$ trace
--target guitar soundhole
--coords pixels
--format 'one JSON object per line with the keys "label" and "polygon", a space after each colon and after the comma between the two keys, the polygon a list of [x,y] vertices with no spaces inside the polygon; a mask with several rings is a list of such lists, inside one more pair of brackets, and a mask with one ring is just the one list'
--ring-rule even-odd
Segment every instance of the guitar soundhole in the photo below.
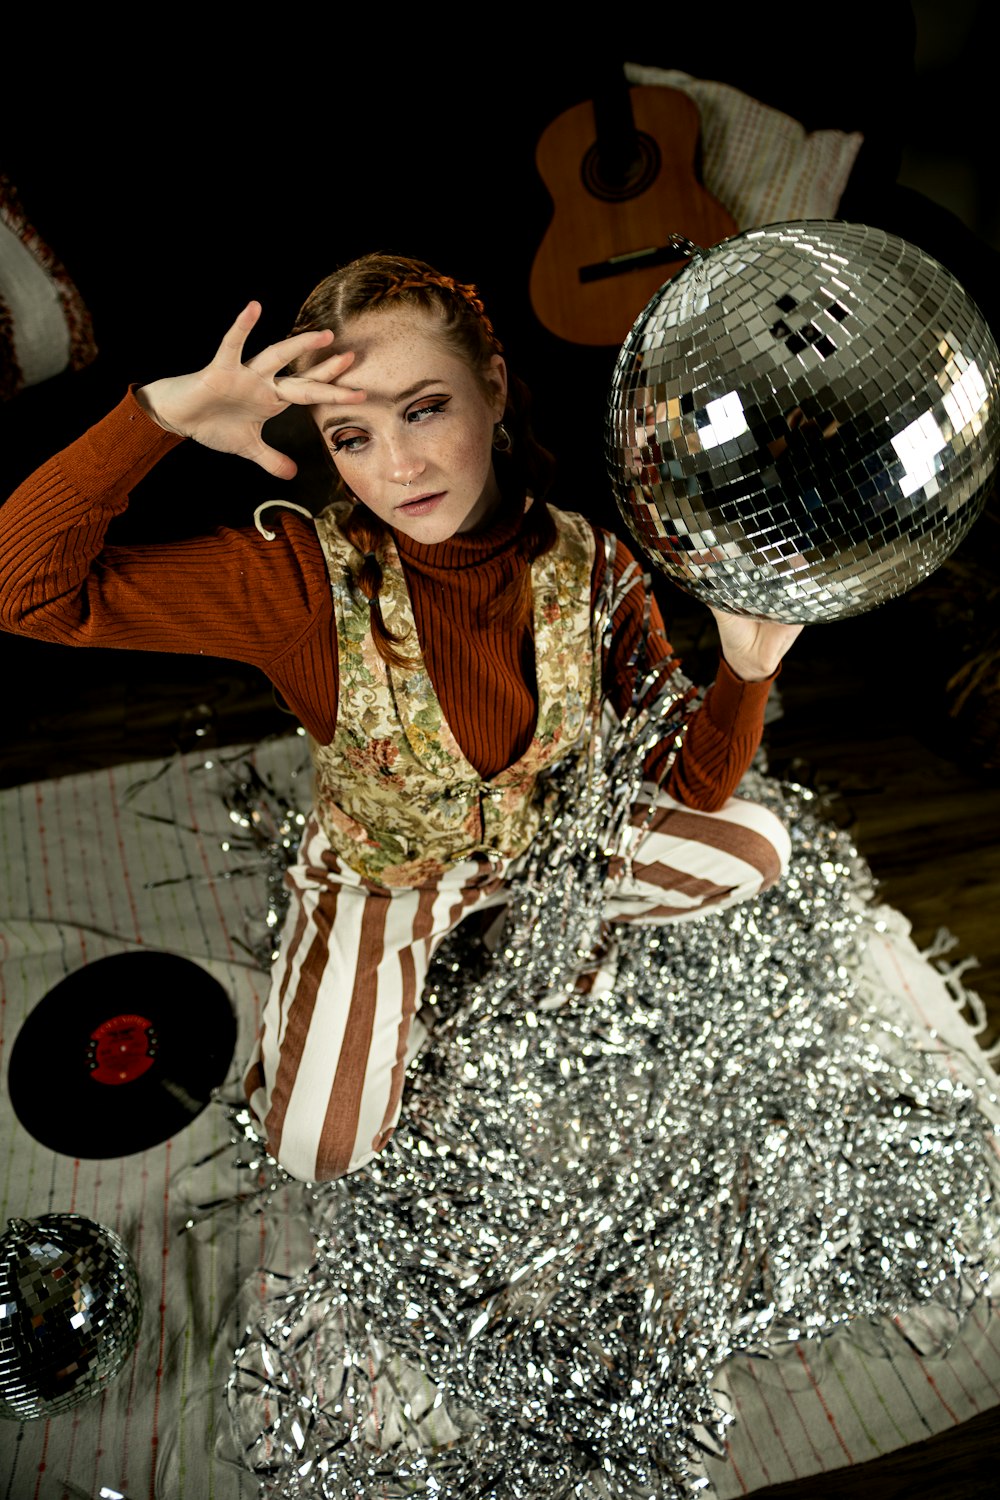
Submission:
{"label": "guitar soundhole", "polygon": [[616,159],[607,149],[602,153],[597,142],[588,149],[581,166],[581,178],[585,189],[595,197],[608,202],[624,201],[645,192],[655,181],[660,171],[662,158],[659,147],[654,139],[644,132],[636,131],[632,139],[628,160]]}

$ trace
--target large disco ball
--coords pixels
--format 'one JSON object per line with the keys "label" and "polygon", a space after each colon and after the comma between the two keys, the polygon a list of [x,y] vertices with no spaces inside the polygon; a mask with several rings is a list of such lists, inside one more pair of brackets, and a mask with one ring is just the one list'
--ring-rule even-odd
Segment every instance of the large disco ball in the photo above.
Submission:
{"label": "large disco ball", "polygon": [[32,1220],[11,1219],[0,1241],[0,1417],[21,1421],[53,1416],[104,1390],[137,1345],[143,1303],[134,1263],[116,1232],[76,1213],[51,1213]]}
{"label": "large disco ball", "polygon": [[686,266],[648,301],[618,354],[612,381],[605,438],[608,467],[618,507],[641,550],[688,593],[729,612],[800,624],[856,615],[907,591],[937,568],[967,534],[986,502],[1000,450],[997,344],[978,307],[951,273],[923,250],[878,228],[841,221],[799,221],[754,228],[692,255]]}

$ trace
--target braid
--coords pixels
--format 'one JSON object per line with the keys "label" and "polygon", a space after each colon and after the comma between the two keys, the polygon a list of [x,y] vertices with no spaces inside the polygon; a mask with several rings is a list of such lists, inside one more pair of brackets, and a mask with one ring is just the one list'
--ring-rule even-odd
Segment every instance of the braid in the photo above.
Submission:
{"label": "braid", "polygon": [[390,631],[383,620],[379,598],[383,575],[379,554],[379,549],[387,534],[386,526],[363,504],[355,502],[347,516],[340,524],[340,529],[349,542],[363,555],[361,566],[354,575],[355,584],[369,602],[372,637],[379,655],[390,665],[405,668],[417,665],[417,661],[400,650],[405,637]]}
{"label": "braid", "polygon": [[384,288],[376,292],[369,305],[404,296],[407,292],[418,292],[435,288],[463,301],[474,314],[481,324],[483,333],[492,351],[502,355],[503,349],[475,286],[442,274],[429,267],[418,272],[401,272],[387,278]]}

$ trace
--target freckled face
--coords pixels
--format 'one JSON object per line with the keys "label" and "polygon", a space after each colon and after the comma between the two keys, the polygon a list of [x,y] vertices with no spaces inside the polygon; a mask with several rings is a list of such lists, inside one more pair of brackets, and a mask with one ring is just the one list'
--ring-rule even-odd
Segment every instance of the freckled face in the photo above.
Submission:
{"label": "freckled face", "polygon": [[500,494],[492,463],[494,426],[504,412],[507,378],[502,358],[495,356],[481,379],[440,339],[434,314],[401,308],[366,313],[355,319],[337,340],[337,348],[356,355],[345,379],[365,391],[363,402],[315,407],[312,411],[338,471],[352,493],[391,527],[423,543],[435,543],[484,524],[499,503]]}

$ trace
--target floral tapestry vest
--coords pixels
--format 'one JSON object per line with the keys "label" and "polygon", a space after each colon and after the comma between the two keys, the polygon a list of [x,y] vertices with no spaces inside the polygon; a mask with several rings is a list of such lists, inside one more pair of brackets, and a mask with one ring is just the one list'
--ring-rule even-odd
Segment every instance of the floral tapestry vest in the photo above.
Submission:
{"label": "floral tapestry vest", "polygon": [[[316,527],[329,570],[338,637],[339,699],[335,737],[328,746],[310,742],[315,774],[315,811],[337,857],[368,880],[386,886],[432,884],[447,866],[482,853],[510,858],[524,852],[537,831],[546,801],[544,772],[584,742],[584,733],[600,708],[600,661],[592,638],[591,581],[595,550],[594,531],[582,517],[552,509],[558,537],[552,550],[532,563],[533,606],[538,712],[532,741],[517,762],[486,781],[465,757],[445,719],[423,660],[404,668],[390,667],[376,651],[370,628],[368,602],[352,582],[361,556],[338,528],[336,504],[317,516]],[[390,539],[385,546],[380,604],[386,627],[403,637],[407,656],[419,656],[418,636],[399,554]]]}

